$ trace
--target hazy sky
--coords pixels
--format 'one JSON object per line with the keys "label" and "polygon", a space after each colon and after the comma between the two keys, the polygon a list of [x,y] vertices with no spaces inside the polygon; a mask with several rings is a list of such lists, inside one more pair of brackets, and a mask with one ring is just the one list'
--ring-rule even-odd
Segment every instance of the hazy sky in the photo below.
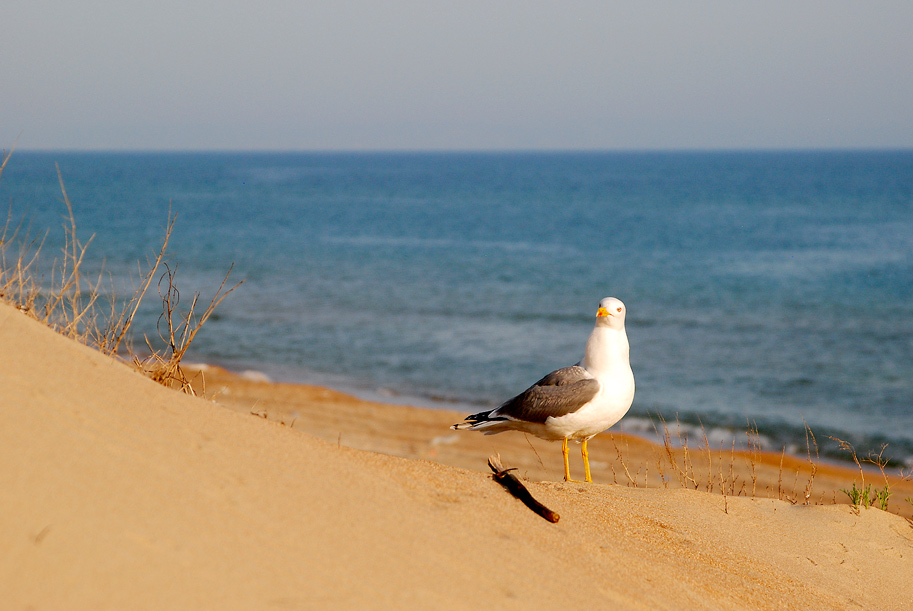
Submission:
{"label": "hazy sky", "polygon": [[601,149],[913,147],[913,1],[600,1],[472,0],[436,1],[176,0],[3,0],[0,6],[0,148],[9,148],[21,132],[20,148],[131,149]]}

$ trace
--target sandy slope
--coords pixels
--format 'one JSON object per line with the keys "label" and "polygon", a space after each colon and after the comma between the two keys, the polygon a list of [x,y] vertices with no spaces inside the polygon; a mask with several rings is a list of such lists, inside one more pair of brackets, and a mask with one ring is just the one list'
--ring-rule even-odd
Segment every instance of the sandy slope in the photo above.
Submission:
{"label": "sandy slope", "polygon": [[692,491],[555,483],[529,484],[535,495],[563,516],[559,524],[549,524],[526,509],[480,472],[353,449],[304,434],[295,428],[162,389],[120,364],[58,336],[4,304],[0,308],[0,409],[0,601],[9,609],[188,608],[545,608],[570,607],[652,609],[905,609],[913,607],[913,529],[905,518],[873,509],[856,514],[847,506],[803,506],[772,499],[729,498]]}

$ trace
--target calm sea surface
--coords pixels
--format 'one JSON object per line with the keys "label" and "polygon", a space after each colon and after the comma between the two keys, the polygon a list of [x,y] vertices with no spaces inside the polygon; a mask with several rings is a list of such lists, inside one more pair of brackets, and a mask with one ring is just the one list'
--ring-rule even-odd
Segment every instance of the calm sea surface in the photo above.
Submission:
{"label": "calm sea surface", "polygon": [[[95,234],[86,258],[89,270],[106,269],[120,288],[135,284],[137,263],[148,260],[161,243],[169,207],[178,216],[169,254],[185,304],[196,290],[208,300],[233,262],[232,279],[244,280],[199,335],[189,358],[239,369],[259,369],[276,379],[320,383],[392,401],[490,407],[520,391],[547,371],[579,361],[600,297],[615,295],[628,305],[628,332],[638,392],[624,429],[652,431],[651,416],[706,426],[713,444],[729,445],[732,434],[744,441],[746,422],[755,422],[771,449],[805,449],[805,422],[828,452],[830,435],[853,442],[861,456],[888,443],[886,454],[901,462],[913,458],[913,152],[502,154],[126,154],[16,152],[0,179],[0,198],[16,223],[25,218],[31,237],[46,237],[44,260],[60,252],[65,211],[54,163],[59,165],[83,241]],[[153,336],[161,302],[153,292],[147,299],[139,329]]]}

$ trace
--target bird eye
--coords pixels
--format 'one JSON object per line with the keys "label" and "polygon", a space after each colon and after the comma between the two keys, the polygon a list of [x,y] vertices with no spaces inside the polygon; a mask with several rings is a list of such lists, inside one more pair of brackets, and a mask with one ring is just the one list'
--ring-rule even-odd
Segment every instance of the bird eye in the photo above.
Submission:
{"label": "bird eye", "polygon": [[620,308],[619,306],[617,309],[617,312],[621,312],[622,310],[621,306]]}

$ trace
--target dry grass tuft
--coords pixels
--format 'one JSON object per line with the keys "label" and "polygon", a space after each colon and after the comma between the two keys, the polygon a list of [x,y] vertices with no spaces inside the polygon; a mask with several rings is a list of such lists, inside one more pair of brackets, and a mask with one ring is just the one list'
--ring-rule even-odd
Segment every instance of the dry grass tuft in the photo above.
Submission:
{"label": "dry grass tuft", "polygon": [[166,344],[165,352],[158,352],[152,346],[147,335],[146,343],[151,353],[146,359],[133,358],[137,367],[152,379],[164,385],[177,388],[190,394],[195,394],[188,378],[180,365],[186,352],[196,335],[225,297],[242,283],[238,283],[225,291],[232,267],[229,269],[219,288],[201,315],[195,317],[200,295],[195,293],[188,312],[175,320],[180,299],[180,293],[175,284],[176,270],[165,264],[166,272],[159,278],[159,291],[163,304],[163,312],[159,319],[159,336]]}
{"label": "dry grass tuft", "polygon": [[[848,474],[840,466],[821,462],[819,444],[810,426],[805,422],[806,450],[802,453],[790,454],[785,446],[774,452],[764,449],[757,425],[749,420],[745,432],[747,443],[742,449],[737,446],[736,433],[716,448],[711,446],[707,429],[703,424],[693,427],[684,425],[676,418],[674,425],[666,421],[662,415],[652,414],[654,431],[663,444],[639,461],[631,461],[628,436],[620,438],[607,432],[606,439],[611,441],[615,456],[607,461],[606,468],[611,470],[613,483],[636,487],[684,488],[720,495],[722,499],[722,510],[727,513],[731,510],[731,498],[738,497],[779,499],[794,505],[839,504],[838,493],[843,492],[857,511],[859,507],[876,507],[910,518],[913,499],[905,494],[897,495],[902,501],[891,500],[897,491],[907,492],[913,473],[900,472],[900,477],[889,477],[885,470],[891,461],[884,457],[886,447],[861,459],[851,444],[831,437],[854,463],[858,475]],[[882,487],[876,487],[869,480],[881,474]],[[866,462],[875,467],[865,468]]]}
{"label": "dry grass tuft", "polygon": [[143,275],[139,286],[130,299],[119,308],[115,298],[111,303],[111,312],[105,331],[99,337],[97,343],[99,349],[103,352],[110,355],[116,355],[120,346],[124,342],[133,323],[134,318],[149,287],[159,268],[163,263],[176,218],[169,212],[164,238],[158,254],[149,267],[148,271]]}
{"label": "dry grass tuft", "polygon": [[[719,449],[712,447],[704,424],[689,434],[677,418],[673,427],[660,415],[654,415],[653,424],[655,433],[662,441],[662,447],[651,464],[656,464],[656,473],[651,481],[646,466],[639,467],[633,476],[618,443],[610,433],[616,452],[616,460],[610,466],[615,475],[615,464],[621,465],[628,486],[638,486],[642,481],[644,486],[678,487],[719,494],[724,498],[724,511],[728,511],[728,498],[733,497],[771,497],[797,504],[810,504],[819,459],[817,442],[810,428],[806,426],[807,461],[799,462],[787,456],[785,446],[773,464],[776,485],[760,488],[762,469],[770,474],[771,459],[761,459],[762,447],[757,425],[748,420],[746,429],[747,449],[737,449],[735,436],[727,446],[721,440]],[[696,436],[699,440],[695,449],[692,438]],[[643,468],[645,474],[642,480],[639,476]]]}
{"label": "dry grass tuft", "polygon": [[[176,272],[165,261],[168,244],[177,218],[169,212],[162,246],[144,274],[141,270],[139,286],[127,301],[118,301],[112,286],[109,306],[104,309],[100,301],[104,271],[92,282],[86,280],[83,270],[85,255],[95,235],[83,244],[78,237],[75,217],[59,166],[57,172],[67,216],[64,232],[63,256],[53,262],[47,286],[43,286],[43,276],[39,269],[40,255],[47,235],[40,241],[30,239],[23,231],[23,223],[13,226],[11,209],[0,234],[0,300],[11,304],[25,314],[45,324],[65,336],[96,348],[105,354],[115,358],[124,347],[129,352],[129,338],[135,317],[153,279],[158,276],[163,308],[159,321],[160,334],[166,348],[159,351],[153,349],[146,336],[146,343],[152,353],[144,359],[131,355],[138,369],[159,383],[193,393],[180,364],[194,338],[222,300],[241,283],[225,290],[231,267],[218,291],[201,315],[196,316],[199,294],[194,295],[189,312],[180,315],[177,310],[180,295],[174,281]],[[12,154],[12,150],[4,155],[0,167],[0,177]],[[164,265],[167,271],[159,276],[158,271]],[[166,331],[160,331],[163,321]]]}

